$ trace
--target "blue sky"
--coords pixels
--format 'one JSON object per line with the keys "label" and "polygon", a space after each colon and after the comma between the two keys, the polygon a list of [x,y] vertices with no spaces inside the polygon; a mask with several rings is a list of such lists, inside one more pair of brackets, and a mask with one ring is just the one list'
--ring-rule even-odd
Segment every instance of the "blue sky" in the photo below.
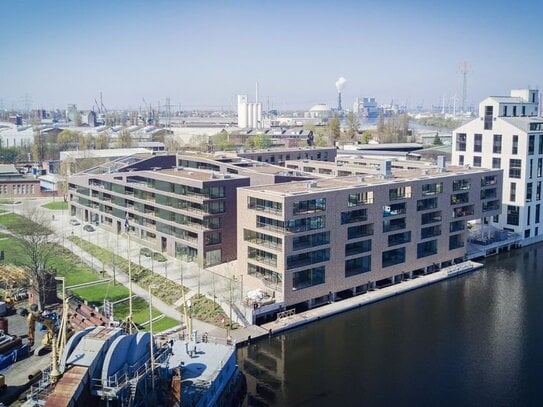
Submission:
{"label": "blue sky", "polygon": [[392,100],[413,106],[439,104],[443,94],[461,96],[462,86],[459,64],[468,60],[472,70],[468,77],[468,103],[476,103],[487,95],[508,94],[510,87],[543,86],[543,1],[460,0],[452,1],[427,0],[323,1],[77,1],[39,1],[9,0],[2,2],[0,32],[0,97],[5,107],[23,106],[22,100],[27,93],[32,98],[34,107],[62,107],[75,102],[80,109],[89,108],[102,90],[108,108],[136,107],[143,105],[142,98],[155,105],[170,97],[172,104],[187,108],[230,108],[237,93],[249,93],[253,99],[255,81],[259,80],[261,100],[281,109],[306,108],[317,102],[336,104],[335,80],[342,75],[348,80],[343,96],[344,104],[350,106],[355,97],[374,96],[382,103]]}

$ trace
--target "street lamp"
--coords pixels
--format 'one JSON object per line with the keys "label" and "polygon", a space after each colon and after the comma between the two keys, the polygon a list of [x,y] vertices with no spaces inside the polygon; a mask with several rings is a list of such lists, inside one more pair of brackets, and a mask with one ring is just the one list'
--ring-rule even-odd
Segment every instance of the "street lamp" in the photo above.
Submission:
{"label": "street lamp", "polygon": [[189,325],[188,323],[189,338],[192,338],[192,303],[190,299],[188,301],[187,299],[186,306],[188,307],[189,311]]}
{"label": "street lamp", "polygon": [[152,303],[152,288],[155,288],[154,287],[151,283],[148,288],[149,290],[149,317],[150,339],[150,353],[151,357],[150,361],[151,365],[151,383],[154,394],[154,355],[153,326]]}

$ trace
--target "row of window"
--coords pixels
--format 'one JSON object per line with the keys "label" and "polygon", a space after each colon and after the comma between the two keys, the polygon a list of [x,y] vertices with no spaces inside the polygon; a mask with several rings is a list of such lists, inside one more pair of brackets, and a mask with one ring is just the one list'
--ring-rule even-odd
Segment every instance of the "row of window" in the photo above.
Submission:
{"label": "row of window", "polygon": [[[502,154],[502,135],[498,134],[493,134],[492,154]],[[456,138],[456,151],[467,151],[466,141],[467,137],[465,133],[457,133]],[[474,134],[473,145],[473,152],[478,153],[482,153],[482,134]],[[535,135],[529,135],[528,140],[528,155],[532,155],[535,154]],[[515,155],[518,154],[518,147],[519,135],[513,135],[512,140],[512,147],[511,154]],[[543,154],[543,135],[538,135],[538,148],[537,150],[538,154]]]}
{"label": "row of window", "polygon": [[5,185],[0,185],[0,194],[15,194],[19,195],[28,194],[34,194],[35,190],[35,185],[33,184],[13,184],[10,192],[8,189],[8,185],[4,184]]}

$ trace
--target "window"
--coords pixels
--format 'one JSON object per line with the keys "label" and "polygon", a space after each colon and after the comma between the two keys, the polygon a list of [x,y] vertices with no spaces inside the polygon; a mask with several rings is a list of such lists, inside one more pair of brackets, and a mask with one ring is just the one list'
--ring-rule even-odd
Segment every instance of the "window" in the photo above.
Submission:
{"label": "window", "polygon": [[411,189],[410,185],[405,187],[401,187],[390,189],[389,190],[389,200],[391,201],[409,198],[411,197]]}
{"label": "window", "polygon": [[325,283],[325,268],[326,267],[322,266],[293,273],[293,285],[292,289],[295,290],[301,289]]}
{"label": "window", "polygon": [[502,150],[502,135],[494,134],[493,139],[493,153],[497,154],[501,154]]}
{"label": "window", "polygon": [[268,212],[273,213],[282,213],[282,203],[257,198],[253,197],[248,197],[248,209],[254,209],[260,211]]}
{"label": "window", "polygon": [[509,225],[518,226],[519,224],[519,208],[518,206],[508,205],[507,208],[507,224]]}
{"label": "window", "polygon": [[535,208],[535,223],[539,223],[540,221],[540,204],[537,204]]}
{"label": "window", "polygon": [[464,155],[459,155],[459,161],[458,165],[461,166],[465,165],[464,164]]}
{"label": "window", "polygon": [[533,155],[535,150],[535,135],[529,135],[528,144],[528,153],[529,155]]}
{"label": "window", "polygon": [[526,202],[530,202],[532,201],[532,197],[533,183],[529,182],[531,183],[527,183],[526,190]]}
{"label": "window", "polygon": [[473,166],[476,167],[481,167],[481,157],[479,156],[474,156],[473,161]]}
{"label": "window", "polygon": [[367,220],[367,209],[363,208],[365,209],[360,209],[351,211],[343,212],[341,214],[341,224],[346,224],[358,222],[362,222]]}
{"label": "window", "polygon": [[485,106],[484,111],[484,129],[487,130],[492,130],[493,118],[493,106]]}
{"label": "window", "polygon": [[315,199],[302,201],[298,202],[294,202],[293,209],[293,215],[302,214],[320,212],[326,210],[326,198],[321,198],[319,199]]}
{"label": "window", "polygon": [[529,178],[531,179],[533,175],[533,159],[530,159],[529,164]]}
{"label": "window", "polygon": [[537,177],[541,177],[542,176],[543,166],[543,160],[542,158],[538,158],[537,167]]}
{"label": "window", "polygon": [[403,214],[407,213],[406,212],[406,203],[404,202],[405,203],[401,203],[383,206],[383,217],[395,216]]}
{"label": "window", "polygon": [[473,151],[476,152],[482,152],[482,134],[475,134],[474,137],[474,144]]}
{"label": "window", "polygon": [[404,246],[401,248],[391,250],[382,252],[382,267],[389,267],[395,265],[400,264],[405,262],[405,254],[406,250]]}
{"label": "window", "polygon": [[277,250],[282,250],[282,239],[277,237],[250,230],[244,229],[244,240],[251,243],[256,244],[267,247]]}
{"label": "window", "polygon": [[500,169],[501,167],[501,159],[499,158],[493,157],[492,160],[492,168],[495,169]]}
{"label": "window", "polygon": [[208,265],[212,265],[216,264],[221,263],[222,256],[222,252],[221,249],[215,249],[205,253],[205,264]]}
{"label": "window", "polygon": [[456,136],[456,151],[466,151],[466,134],[464,133],[457,133]]}
{"label": "window", "polygon": [[402,233],[392,234],[388,236],[388,246],[390,247],[402,244],[409,243],[411,240],[411,232],[404,232]]}
{"label": "window", "polygon": [[530,225],[531,219],[531,207],[529,206],[527,206],[527,225]]}
{"label": "window", "polygon": [[469,179],[460,179],[462,180],[457,180],[453,181],[453,191],[468,190],[472,189],[471,188],[471,183]]}
{"label": "window", "polygon": [[488,188],[484,189],[481,189],[480,194],[480,196],[481,200],[488,199],[496,198],[497,196],[497,189],[495,188]]}
{"label": "window", "polygon": [[432,183],[430,184],[423,184],[422,187],[422,195],[427,196],[431,195],[435,195],[443,192],[443,183]]}
{"label": "window", "polygon": [[483,187],[487,186],[496,185],[497,183],[497,176],[493,175],[491,176],[483,176],[481,179],[481,186]]}
{"label": "window", "polygon": [[297,236],[293,238],[293,251],[304,249],[306,248],[319,246],[329,244],[330,240],[330,232],[327,231],[309,235]]}
{"label": "window", "polygon": [[482,211],[485,212],[497,210],[500,208],[500,200],[492,200],[494,201],[489,201],[483,202],[482,207]]}
{"label": "window", "polygon": [[358,206],[364,204],[369,204],[373,203],[373,191],[369,191],[365,192],[362,192],[353,194],[349,194],[348,199],[348,205],[349,207]]}
{"label": "window", "polygon": [[431,223],[440,222],[441,222],[442,218],[442,216],[441,211],[436,211],[434,212],[426,213],[421,215],[421,224],[423,225]]}
{"label": "window", "polygon": [[264,282],[264,284],[278,291],[282,291],[282,276],[281,274],[263,267],[254,265],[248,262],[248,274],[258,278]]}
{"label": "window", "polygon": [[538,154],[543,154],[543,134],[540,134],[538,137]]}
{"label": "window", "polygon": [[474,205],[465,205],[467,206],[458,207],[453,209],[453,218],[455,218],[474,215]]}
{"label": "window", "polygon": [[364,273],[371,271],[371,255],[360,257],[354,259],[346,260],[345,263],[345,277],[348,277]]}
{"label": "window", "polygon": [[507,113],[508,107],[509,106],[505,105],[503,111],[503,116],[507,116]]}
{"label": "window", "polygon": [[509,162],[509,177],[512,178],[521,178],[521,160],[519,159],[510,159]]}
{"label": "window", "polygon": [[394,219],[387,219],[383,220],[383,233],[404,229],[406,228],[406,222],[405,218],[398,218]]}
{"label": "window", "polygon": [[460,231],[465,230],[466,226],[466,221],[464,220],[460,220],[456,221],[450,222],[449,227],[449,232],[456,232]]}
{"label": "window", "polygon": [[517,115],[517,106],[515,106],[517,105],[513,106],[513,116],[516,117]]}
{"label": "window", "polygon": [[526,229],[524,233],[524,238],[529,238],[530,236],[530,229]]}
{"label": "window", "polygon": [[512,144],[512,154],[514,155],[518,154],[518,135],[513,135]]}
{"label": "window", "polygon": [[449,236],[449,250],[453,250],[464,247],[464,242],[462,237],[462,233],[458,234]]}
{"label": "window", "polygon": [[437,197],[433,197],[435,198],[430,198],[422,199],[417,201],[417,211],[419,211],[438,208],[437,207],[438,203]]}
{"label": "window", "polygon": [[323,249],[291,255],[287,256],[287,269],[297,268],[305,266],[316,263],[324,262],[330,260],[330,249],[328,248]]}
{"label": "window", "polygon": [[251,259],[274,266],[277,266],[277,255],[260,249],[249,246],[248,249],[248,258]]}
{"label": "window", "polygon": [[469,193],[467,192],[464,192],[460,193],[452,194],[450,200],[451,205],[455,205],[467,203],[469,202]]}
{"label": "window", "polygon": [[320,229],[325,227],[325,216],[316,216],[314,217],[305,218],[297,219],[291,219],[287,221],[286,226],[286,230],[290,232],[297,233],[312,230]]}
{"label": "window", "polygon": [[371,239],[369,240],[365,240],[346,244],[345,247],[345,256],[351,256],[351,255],[363,253],[368,252],[372,250],[372,241]]}
{"label": "window", "polygon": [[436,225],[434,226],[426,227],[421,229],[421,239],[425,239],[431,237],[440,236],[441,234],[441,225]]}
{"label": "window", "polygon": [[536,199],[538,202],[541,198],[541,181],[538,181],[536,185]]}
{"label": "window", "polygon": [[373,224],[367,224],[365,225],[353,226],[348,228],[348,239],[354,239],[373,235]]}
{"label": "window", "polygon": [[417,244],[417,258],[421,258],[437,254],[437,240],[432,240],[430,241],[424,242]]}

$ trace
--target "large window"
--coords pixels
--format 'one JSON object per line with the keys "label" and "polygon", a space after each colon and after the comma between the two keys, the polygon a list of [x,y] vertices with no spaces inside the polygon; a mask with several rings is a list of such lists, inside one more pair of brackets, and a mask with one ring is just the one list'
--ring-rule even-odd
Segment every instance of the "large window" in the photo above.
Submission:
{"label": "large window", "polygon": [[341,214],[341,224],[346,224],[358,222],[362,222],[367,220],[367,209],[363,208],[365,209],[359,209],[351,211],[343,212]]}
{"label": "large window", "polygon": [[458,234],[449,236],[449,250],[453,250],[464,247],[464,240],[462,236],[462,233]]}
{"label": "large window", "polygon": [[409,243],[411,240],[411,232],[401,232],[403,233],[392,234],[388,236],[388,247],[396,246],[397,245]]}
{"label": "large window", "polygon": [[395,265],[400,264],[405,262],[405,255],[406,251],[405,247],[395,249],[382,252],[382,267],[389,267]]}
{"label": "large window", "polygon": [[354,259],[346,260],[345,263],[345,277],[348,277],[364,273],[371,271],[371,255],[360,257]]}
{"label": "large window", "polygon": [[510,159],[509,162],[509,177],[512,178],[521,178],[521,169],[522,161],[519,159]]}
{"label": "large window", "polygon": [[437,197],[432,197],[434,198],[430,198],[422,199],[417,201],[417,211],[420,211],[437,208],[438,204]]}
{"label": "large window", "polygon": [[488,199],[496,198],[497,196],[497,188],[487,188],[485,189],[481,189],[480,194],[480,196],[481,200]]}
{"label": "large window", "polygon": [[482,152],[482,134],[475,134],[474,137],[474,144],[473,151],[476,152]]}
{"label": "large window", "polygon": [[519,212],[520,208],[517,206],[512,205],[508,205],[507,208],[507,224],[509,225],[518,226],[519,224]]}
{"label": "large window", "polygon": [[325,266],[320,266],[322,267],[318,267],[296,272],[293,273],[293,285],[292,289],[297,290],[325,283]]}
{"label": "large window", "polygon": [[467,192],[464,192],[460,193],[452,194],[450,200],[451,205],[463,204],[469,202],[469,193]]}
{"label": "large window", "polygon": [[453,191],[469,190],[471,187],[471,183],[469,179],[460,179],[462,180],[457,180],[453,181]]}
{"label": "large window", "polygon": [[248,249],[248,258],[251,259],[274,266],[277,266],[277,255],[260,249],[249,246]]}
{"label": "large window", "polygon": [[384,219],[383,222],[383,233],[404,229],[406,228],[406,218],[398,218],[396,219]]}
{"label": "large window", "polygon": [[311,213],[325,211],[326,209],[326,198],[321,198],[317,199],[314,199],[297,202],[294,202],[293,209],[293,215]]}
{"label": "large window", "polygon": [[329,244],[330,240],[330,232],[322,232],[314,234],[307,235],[297,236],[293,238],[293,249],[294,251],[303,249],[311,247],[321,246],[322,245]]}
{"label": "large window", "polygon": [[248,197],[248,209],[253,209],[266,212],[275,213],[282,213],[282,202],[276,202],[253,197]]}
{"label": "large window", "polygon": [[442,218],[442,214],[441,211],[433,211],[435,212],[425,213],[421,215],[421,224],[423,225],[431,223],[440,222],[441,222]]}
{"label": "large window", "polygon": [[402,199],[411,198],[411,187],[409,186],[404,186],[406,187],[401,187],[390,189],[389,190],[389,200],[392,201]]}
{"label": "large window", "polygon": [[353,226],[348,228],[348,239],[354,239],[373,235],[373,224],[367,224],[365,225]]}
{"label": "large window", "polygon": [[493,122],[493,106],[485,106],[484,111],[484,130],[492,130]]}
{"label": "large window", "polygon": [[372,250],[372,240],[362,240],[364,241],[360,241],[346,244],[345,247],[345,256],[350,256],[356,254],[364,253]]}
{"label": "large window", "polygon": [[454,221],[450,223],[449,231],[452,233],[452,232],[456,232],[460,231],[465,230],[466,226],[466,221],[464,220],[457,220],[459,221]]}
{"label": "large window", "polygon": [[473,159],[473,166],[476,167],[481,167],[482,163],[482,159],[481,156],[474,156]]}
{"label": "large window", "polygon": [[291,219],[287,221],[286,227],[287,231],[295,233],[324,228],[325,226],[325,216],[316,216],[314,217],[305,218],[299,219]]}
{"label": "large window", "polygon": [[248,263],[248,274],[252,276],[256,277],[263,281],[265,285],[278,291],[282,291],[282,275],[272,270],[259,266]]}
{"label": "large window", "polygon": [[395,216],[398,215],[405,214],[406,212],[406,203],[405,202],[383,206],[383,217]]}
{"label": "large window", "polygon": [[433,226],[421,228],[421,239],[424,239],[441,235],[441,225],[436,225],[434,226]]}
{"label": "large window", "polygon": [[417,244],[417,258],[421,258],[437,254],[437,250],[438,246],[437,244],[438,240],[432,240],[430,241],[424,242]]}
{"label": "large window", "polygon": [[492,160],[492,168],[495,169],[500,169],[501,167],[501,158],[495,157],[493,157]]}
{"label": "large window", "polygon": [[518,154],[518,139],[519,139],[518,135],[513,135],[512,144],[512,154],[514,155]]}
{"label": "large window", "polygon": [[502,150],[502,135],[494,134],[493,137],[493,153],[497,154],[501,154]]}
{"label": "large window", "polygon": [[287,269],[297,268],[309,265],[326,261],[330,260],[330,249],[328,248],[292,255],[287,256]]}
{"label": "large window", "polygon": [[498,179],[496,175],[492,175],[490,176],[483,176],[481,179],[481,186],[483,187],[487,186],[496,185],[497,183],[497,179]]}
{"label": "large window", "polygon": [[464,133],[457,133],[456,136],[456,151],[466,151],[466,134]]}
{"label": "large window", "polygon": [[474,215],[474,205],[465,205],[467,206],[458,207],[453,209],[453,218],[455,218]]}
{"label": "large window", "polygon": [[365,204],[369,204],[373,203],[373,191],[368,191],[364,192],[357,193],[351,194],[349,194],[348,199],[348,205],[349,207],[361,205]]}
{"label": "large window", "polygon": [[526,202],[530,202],[532,201],[533,183],[529,182],[531,183],[527,183],[526,190]]}
{"label": "large window", "polygon": [[258,232],[246,229],[244,229],[244,239],[245,241],[254,243],[259,245],[277,250],[282,250],[282,239],[277,237]]}
{"label": "large window", "polygon": [[528,145],[528,154],[530,155],[534,154],[535,150],[535,135],[531,135],[529,136]]}
{"label": "large window", "polygon": [[436,195],[443,192],[443,183],[439,182],[441,183],[436,183],[422,184],[422,195],[427,196],[432,195]]}
{"label": "large window", "polygon": [[516,184],[515,182],[511,182],[510,185],[510,195],[509,199],[511,202],[515,202],[516,198]]}

